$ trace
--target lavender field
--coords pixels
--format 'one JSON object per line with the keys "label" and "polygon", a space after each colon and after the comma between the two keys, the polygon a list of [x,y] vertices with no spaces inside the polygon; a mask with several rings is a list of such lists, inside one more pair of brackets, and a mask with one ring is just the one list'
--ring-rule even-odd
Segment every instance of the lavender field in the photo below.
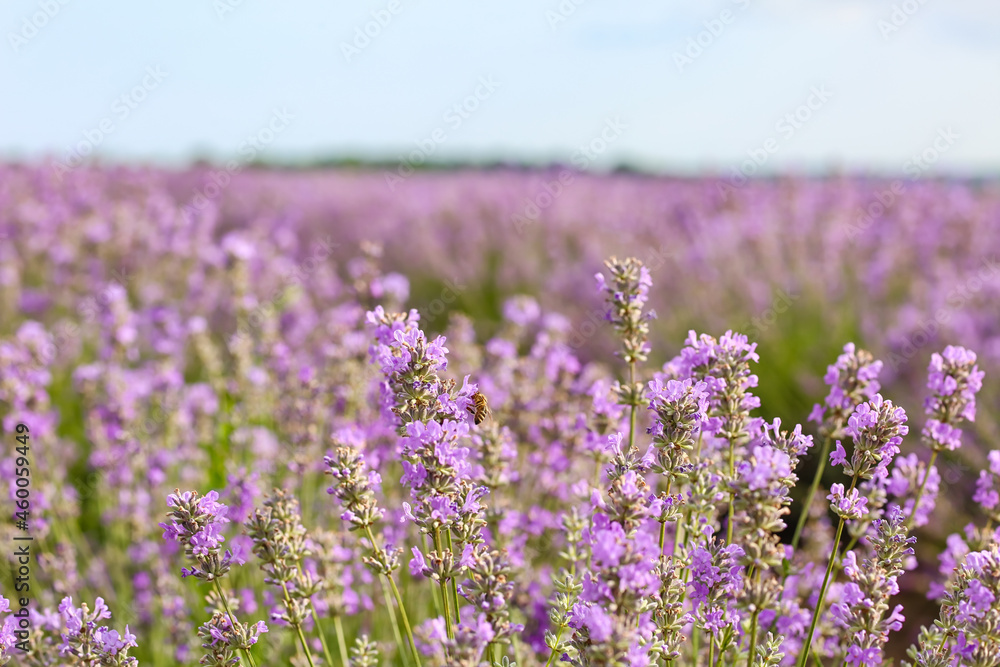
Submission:
{"label": "lavender field", "polygon": [[677,178],[553,169],[429,170],[400,175],[394,167],[299,170],[61,166],[0,164],[0,469],[5,486],[0,583],[0,665],[469,666],[756,665],[1000,665],[1000,182],[993,180],[775,177],[771,179]]}

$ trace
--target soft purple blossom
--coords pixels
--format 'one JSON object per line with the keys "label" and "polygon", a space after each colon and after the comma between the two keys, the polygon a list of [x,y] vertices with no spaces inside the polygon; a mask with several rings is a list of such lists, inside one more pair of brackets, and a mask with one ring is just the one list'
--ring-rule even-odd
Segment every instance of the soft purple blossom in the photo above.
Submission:
{"label": "soft purple blossom", "polygon": [[845,519],[858,519],[864,516],[867,510],[867,498],[860,495],[858,489],[852,489],[845,494],[844,484],[836,483],[831,486],[831,492],[826,498],[831,501],[831,507],[835,513]]}

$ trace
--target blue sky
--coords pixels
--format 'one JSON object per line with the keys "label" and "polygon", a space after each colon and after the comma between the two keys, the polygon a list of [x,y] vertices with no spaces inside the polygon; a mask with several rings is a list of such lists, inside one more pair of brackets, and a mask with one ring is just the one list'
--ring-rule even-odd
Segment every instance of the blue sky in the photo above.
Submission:
{"label": "blue sky", "polygon": [[[948,173],[999,173],[1000,165],[1000,4],[992,0],[767,0],[686,1],[510,0],[487,2],[412,0],[356,0],[349,2],[234,0],[161,0],[127,3],[104,0],[4,0],[0,15],[0,159],[68,158],[84,151],[108,160],[180,165],[200,156],[219,161],[238,157],[254,136],[257,155],[278,160],[347,157],[388,159],[509,160],[523,162],[577,161],[598,169],[622,163],[667,172],[729,171],[756,157],[755,172],[830,170],[900,172],[913,156],[928,152],[930,170]],[[952,141],[932,150],[941,131]],[[356,36],[367,27],[372,36],[367,43]]]}

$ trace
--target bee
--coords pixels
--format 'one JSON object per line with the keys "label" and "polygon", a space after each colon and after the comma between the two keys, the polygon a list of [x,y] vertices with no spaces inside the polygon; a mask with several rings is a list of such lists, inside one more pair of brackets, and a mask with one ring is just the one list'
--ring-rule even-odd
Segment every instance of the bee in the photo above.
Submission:
{"label": "bee", "polygon": [[472,404],[467,408],[469,413],[473,415],[474,423],[478,425],[488,418],[492,419],[492,413],[490,409],[485,395],[476,390],[472,397]]}

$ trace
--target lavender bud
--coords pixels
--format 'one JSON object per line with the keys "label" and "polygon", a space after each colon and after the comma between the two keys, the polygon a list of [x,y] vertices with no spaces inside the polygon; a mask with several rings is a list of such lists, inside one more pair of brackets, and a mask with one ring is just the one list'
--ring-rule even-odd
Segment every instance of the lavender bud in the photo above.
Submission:
{"label": "lavender bud", "polygon": [[376,644],[368,639],[368,634],[364,634],[355,639],[355,645],[350,650],[350,658],[349,667],[376,667],[380,664],[379,659],[379,653]]}
{"label": "lavender bud", "polygon": [[[609,283],[601,273],[596,274],[598,289],[604,292],[608,309],[605,315],[606,319],[612,323],[622,342],[621,355],[626,364],[632,364],[646,360],[649,351],[648,336],[649,330],[648,319],[642,311],[652,284],[649,271],[640,260],[630,257],[621,262],[613,256],[604,263],[612,275]],[[623,403],[631,406],[636,403]]]}

